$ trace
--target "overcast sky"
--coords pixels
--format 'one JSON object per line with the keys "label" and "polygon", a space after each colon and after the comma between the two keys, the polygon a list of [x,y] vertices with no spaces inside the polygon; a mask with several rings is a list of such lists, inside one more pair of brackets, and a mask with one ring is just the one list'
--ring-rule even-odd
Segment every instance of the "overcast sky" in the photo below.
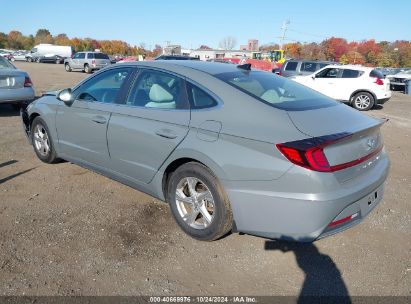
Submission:
{"label": "overcast sky", "polygon": [[237,45],[246,43],[248,38],[258,38],[262,44],[279,41],[283,21],[290,19],[289,30],[286,35],[286,42],[299,41],[303,42],[320,41],[327,37],[336,36],[352,40],[372,39],[393,41],[398,39],[403,40],[411,40],[411,0],[388,1],[370,0],[363,1],[359,0],[332,1],[319,0],[301,1],[211,0],[206,1],[188,0],[148,0],[144,1],[134,0],[109,1],[83,0],[57,1],[45,0],[33,1],[2,1],[1,5],[0,32],[8,32],[12,30],[20,30],[24,35],[33,34],[40,28],[48,28],[52,34],[65,33],[70,37],[90,37],[98,39],[120,39],[137,46],[142,41],[149,47],[157,43],[163,45],[168,41],[188,47],[197,47],[202,44],[218,48],[218,42],[224,37],[229,35],[236,38]]}

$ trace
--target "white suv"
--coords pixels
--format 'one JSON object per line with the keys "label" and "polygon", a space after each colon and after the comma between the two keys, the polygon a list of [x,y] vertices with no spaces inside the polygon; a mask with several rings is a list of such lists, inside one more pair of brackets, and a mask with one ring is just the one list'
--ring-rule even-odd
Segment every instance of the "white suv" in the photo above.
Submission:
{"label": "white suv", "polygon": [[377,104],[383,104],[391,98],[390,83],[380,72],[372,68],[359,66],[341,65],[329,65],[310,75],[304,76],[297,76],[290,78],[295,81],[305,85],[319,92],[332,98],[348,104],[361,111],[365,111],[370,109]]}

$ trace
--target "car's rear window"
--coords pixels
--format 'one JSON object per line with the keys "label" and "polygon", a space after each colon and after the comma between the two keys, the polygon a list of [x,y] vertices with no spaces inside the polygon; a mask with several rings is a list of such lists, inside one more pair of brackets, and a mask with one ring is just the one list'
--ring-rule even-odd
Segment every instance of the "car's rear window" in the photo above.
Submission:
{"label": "car's rear window", "polygon": [[370,76],[371,77],[383,79],[384,77],[384,75],[379,71],[375,69],[373,69],[370,73],[369,77]]}
{"label": "car's rear window", "polygon": [[8,62],[8,60],[1,56],[0,57],[0,69],[15,69],[15,68],[12,64]]}
{"label": "car's rear window", "polygon": [[225,82],[255,98],[273,107],[289,111],[297,111],[313,109],[333,106],[339,103],[313,90],[286,78],[278,76],[272,73],[257,71],[239,71],[237,72],[224,73],[215,75],[216,77]]}
{"label": "car's rear window", "polygon": [[94,53],[94,58],[97,59],[109,59],[108,55],[103,53]]}
{"label": "car's rear window", "polygon": [[295,71],[297,67],[298,63],[299,62],[289,61],[291,62],[287,62],[285,69],[287,71]]}

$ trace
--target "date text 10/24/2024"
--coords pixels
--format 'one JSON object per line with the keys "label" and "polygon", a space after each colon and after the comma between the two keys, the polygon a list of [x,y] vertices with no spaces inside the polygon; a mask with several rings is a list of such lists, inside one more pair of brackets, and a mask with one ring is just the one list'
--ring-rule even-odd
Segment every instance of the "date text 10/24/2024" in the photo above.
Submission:
{"label": "date text 10/24/2024", "polygon": [[258,302],[255,297],[241,296],[234,296],[230,297],[220,296],[197,296],[193,297],[187,296],[161,296],[157,297],[150,297],[149,300],[150,303],[256,303]]}

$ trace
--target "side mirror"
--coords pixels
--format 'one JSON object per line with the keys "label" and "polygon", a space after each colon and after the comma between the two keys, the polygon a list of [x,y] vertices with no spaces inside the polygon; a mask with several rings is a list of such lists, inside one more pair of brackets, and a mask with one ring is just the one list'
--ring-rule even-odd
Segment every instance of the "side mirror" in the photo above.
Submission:
{"label": "side mirror", "polygon": [[64,102],[68,106],[72,104],[73,100],[73,98],[71,88],[68,88],[63,90],[58,93],[57,98],[58,99]]}

